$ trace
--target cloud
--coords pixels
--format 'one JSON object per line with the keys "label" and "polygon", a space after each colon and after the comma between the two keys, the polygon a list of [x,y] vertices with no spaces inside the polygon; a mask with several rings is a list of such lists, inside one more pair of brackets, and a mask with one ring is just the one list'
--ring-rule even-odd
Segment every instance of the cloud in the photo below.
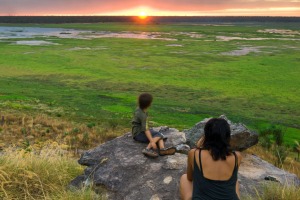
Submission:
{"label": "cloud", "polygon": [[162,0],[92,0],[0,0],[0,15],[57,15],[61,14],[80,15],[89,15],[105,13],[117,13],[122,10],[127,10],[142,6],[150,7],[157,10],[186,12],[189,11],[197,11],[202,12],[217,11],[229,9],[261,9],[272,8],[291,7],[300,8],[300,0],[225,0]]}

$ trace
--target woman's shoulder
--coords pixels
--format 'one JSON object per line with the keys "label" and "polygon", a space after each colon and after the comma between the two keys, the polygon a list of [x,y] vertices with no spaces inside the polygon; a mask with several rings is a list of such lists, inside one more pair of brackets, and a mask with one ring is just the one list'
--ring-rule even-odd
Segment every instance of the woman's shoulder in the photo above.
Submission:
{"label": "woman's shoulder", "polygon": [[194,159],[196,152],[199,151],[199,148],[195,148],[191,149],[188,153],[189,160],[190,159]]}
{"label": "woman's shoulder", "polygon": [[190,149],[188,153],[189,158],[190,156],[194,156],[195,152],[196,152],[197,148],[192,148],[194,149]]}
{"label": "woman's shoulder", "polygon": [[242,158],[242,153],[239,151],[234,151],[235,155],[236,154],[238,161],[239,166],[241,162],[241,161],[243,157]]}

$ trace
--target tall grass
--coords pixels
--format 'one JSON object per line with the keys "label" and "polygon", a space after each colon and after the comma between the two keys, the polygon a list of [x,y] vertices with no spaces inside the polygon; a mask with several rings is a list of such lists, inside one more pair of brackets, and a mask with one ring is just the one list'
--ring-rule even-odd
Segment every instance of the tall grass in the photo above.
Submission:
{"label": "tall grass", "polygon": [[260,193],[257,192],[257,196],[253,197],[248,196],[243,198],[245,200],[300,200],[300,188],[295,186],[283,186],[277,183],[268,183],[270,184],[265,184],[262,189],[262,192]]}
{"label": "tall grass", "polygon": [[124,133],[124,128],[117,127],[113,127],[109,124],[105,123],[77,123],[65,120],[61,118],[53,117],[41,114],[32,114],[28,115],[20,112],[4,113],[2,110],[3,122],[3,126],[0,126],[0,148],[5,148],[11,145],[15,145],[18,147],[25,148],[28,146],[43,147],[45,142],[54,141],[64,145],[64,149],[71,150],[77,154],[78,150],[89,149],[118,136]]}
{"label": "tall grass", "polygon": [[17,150],[13,148],[6,149],[0,157],[0,199],[8,200],[9,199],[80,199],[93,199],[98,196],[90,190],[85,190],[73,192],[67,190],[67,186],[72,179],[83,173],[83,168],[63,150],[55,143],[46,146],[40,150],[36,151],[30,147],[25,150]]}
{"label": "tall grass", "polygon": [[[273,152],[265,149],[261,146],[259,145],[255,145],[257,146],[251,147],[251,148],[246,150],[246,153],[258,155],[260,158],[270,163],[276,164],[275,163],[277,162],[277,158],[273,155]],[[296,161],[295,158],[294,159],[292,155],[289,155],[289,157],[287,157],[284,163],[281,163],[280,167],[286,171],[296,174],[299,178],[300,176],[300,162]]]}

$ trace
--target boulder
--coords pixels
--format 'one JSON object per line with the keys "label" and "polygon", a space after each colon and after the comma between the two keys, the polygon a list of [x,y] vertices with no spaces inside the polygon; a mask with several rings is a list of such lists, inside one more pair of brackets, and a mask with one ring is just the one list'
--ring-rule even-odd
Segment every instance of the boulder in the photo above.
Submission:
{"label": "boulder", "polygon": [[255,155],[247,154],[243,154],[243,159],[241,165],[239,169],[239,173],[238,177],[239,177],[240,188],[243,195],[247,195],[254,196],[256,195],[256,190],[259,191],[261,190],[263,185],[268,184],[272,182],[277,182],[281,184],[286,186],[293,185],[300,186],[300,179],[294,174],[289,173],[283,170],[278,168]]}
{"label": "boulder", "polygon": [[[240,123],[234,123],[227,119],[226,115],[222,115],[219,117],[224,119],[229,123],[231,131],[231,148],[238,151],[242,151],[253,146],[258,143],[258,134],[255,132],[250,130],[244,125]],[[197,123],[193,128],[184,131],[186,135],[187,143],[191,148],[197,147],[196,146],[196,144],[200,137],[201,138],[204,134],[204,130],[205,124],[212,118],[207,118]]]}
{"label": "boulder", "polygon": [[[81,165],[87,166],[83,175],[79,176],[71,182],[71,187],[76,188],[92,185],[95,189],[104,187],[107,191],[108,199],[119,200],[128,200],[151,199],[155,200],[166,199],[179,199],[179,182],[180,176],[186,171],[186,155],[177,153],[171,156],[163,156],[153,159],[144,156],[141,152],[145,147],[147,145],[133,141],[131,134],[128,133],[104,144],[92,150],[85,152],[81,157],[79,161]],[[174,134],[177,135],[179,131],[175,130]],[[175,141],[181,141],[178,137]]]}
{"label": "boulder", "polygon": [[[153,159],[144,156],[141,152],[146,145],[133,141],[131,134],[127,134],[105,143],[95,148],[84,153],[78,162],[82,165],[87,166],[83,174],[74,179],[70,184],[71,188],[93,187],[95,191],[106,192],[107,199],[116,200],[179,200],[179,182],[181,175],[186,172],[187,155],[179,153],[171,156],[164,156]],[[292,183],[299,185],[299,179],[293,174],[288,173],[283,170],[279,169],[254,155],[244,154],[242,163],[239,170],[239,179],[242,194],[256,195],[256,190],[261,190],[261,184],[268,183],[272,180],[283,184]],[[171,144],[178,147],[185,146],[182,142],[184,137],[177,129],[168,129],[163,132],[168,137],[167,144]]]}
{"label": "boulder", "polygon": [[167,136],[167,140],[165,141],[165,145],[168,146],[176,146],[181,144],[185,144],[186,142],[186,137],[184,132],[180,132],[176,129],[174,128],[170,128],[165,126],[163,127],[152,128],[156,131],[157,131],[161,132],[166,138]]}

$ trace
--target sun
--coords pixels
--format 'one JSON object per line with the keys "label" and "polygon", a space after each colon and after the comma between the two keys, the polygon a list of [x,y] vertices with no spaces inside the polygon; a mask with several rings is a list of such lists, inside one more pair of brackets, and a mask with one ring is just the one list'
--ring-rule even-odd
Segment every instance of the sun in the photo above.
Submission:
{"label": "sun", "polygon": [[145,11],[141,11],[139,14],[139,18],[142,19],[146,19],[148,17],[146,12]]}

